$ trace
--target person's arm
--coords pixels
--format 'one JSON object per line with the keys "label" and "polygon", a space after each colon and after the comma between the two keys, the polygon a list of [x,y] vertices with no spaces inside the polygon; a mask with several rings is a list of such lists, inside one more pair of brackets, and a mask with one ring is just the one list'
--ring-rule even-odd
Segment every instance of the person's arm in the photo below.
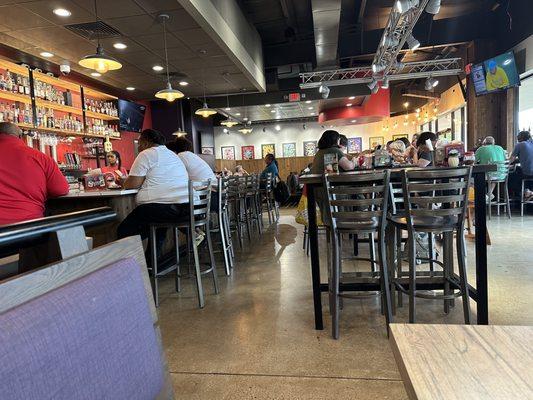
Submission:
{"label": "person's arm", "polygon": [[355,168],[355,163],[347,158],[348,157],[344,156],[338,161],[339,166],[345,171],[354,170]]}
{"label": "person's arm", "polygon": [[47,166],[47,177],[46,181],[47,196],[48,198],[57,197],[65,195],[69,193],[69,185],[66,179],[61,172],[58,167],[56,163],[52,158],[48,158],[46,162]]}
{"label": "person's arm", "polygon": [[126,179],[122,185],[124,189],[137,189],[141,187],[145,180],[146,175],[148,171],[153,165],[153,161],[147,152],[143,150],[137,157],[134,162],[130,171],[130,175]]}
{"label": "person's arm", "polygon": [[520,143],[518,143],[514,148],[509,159],[509,162],[512,163],[519,159],[520,147]]}

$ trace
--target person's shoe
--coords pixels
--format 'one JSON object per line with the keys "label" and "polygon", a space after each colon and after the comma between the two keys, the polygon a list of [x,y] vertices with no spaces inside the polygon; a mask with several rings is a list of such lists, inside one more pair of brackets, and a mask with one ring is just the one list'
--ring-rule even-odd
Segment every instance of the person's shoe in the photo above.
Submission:
{"label": "person's shoe", "polygon": [[197,248],[204,240],[205,238],[205,233],[203,231],[199,231],[197,232],[196,233],[195,244]]}

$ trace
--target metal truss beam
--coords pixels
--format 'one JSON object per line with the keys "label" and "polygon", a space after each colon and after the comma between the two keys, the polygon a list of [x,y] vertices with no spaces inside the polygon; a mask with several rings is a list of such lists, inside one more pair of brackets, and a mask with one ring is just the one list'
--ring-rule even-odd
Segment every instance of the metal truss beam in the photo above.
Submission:
{"label": "metal truss beam", "polygon": [[[461,58],[450,58],[446,59],[438,59],[405,63],[401,69],[396,69],[387,75],[389,81],[394,81],[432,77],[456,75],[463,71]],[[359,67],[352,68],[313,72],[300,74],[302,81],[300,85],[301,89],[317,88],[322,85],[329,86],[336,86],[368,83],[375,79],[373,72],[371,67]]]}

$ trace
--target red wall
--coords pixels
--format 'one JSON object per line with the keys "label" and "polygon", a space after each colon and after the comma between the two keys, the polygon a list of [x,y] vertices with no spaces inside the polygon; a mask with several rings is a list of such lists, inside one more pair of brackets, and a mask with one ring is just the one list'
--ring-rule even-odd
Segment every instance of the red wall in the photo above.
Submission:
{"label": "red wall", "polygon": [[[134,132],[122,131],[120,140],[111,140],[114,149],[120,153],[122,160],[122,166],[129,170],[135,158],[134,140],[138,138],[139,134]],[[58,144],[57,148],[58,162],[61,163],[65,162],[64,153],[77,153],[81,155],[85,153],[83,146],[82,139],[78,137],[71,143],[62,143]],[[149,101],[139,101],[137,102],[146,106],[145,116],[143,124],[143,129],[147,129],[152,127],[151,105]],[[82,158],[82,168],[85,169],[91,168],[93,169],[97,167],[96,160],[92,159]]]}

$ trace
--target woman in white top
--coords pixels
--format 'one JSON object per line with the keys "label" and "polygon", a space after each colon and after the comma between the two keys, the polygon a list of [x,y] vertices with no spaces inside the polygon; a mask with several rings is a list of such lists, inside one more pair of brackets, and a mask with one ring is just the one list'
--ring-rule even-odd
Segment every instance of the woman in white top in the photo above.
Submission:
{"label": "woman in white top", "polygon": [[133,164],[128,177],[123,184],[123,189],[139,189],[136,198],[137,206],[122,222],[116,231],[119,238],[140,234],[143,239],[148,237],[149,223],[180,221],[187,217],[189,209],[188,200],[188,183],[189,177],[186,167],[179,157],[165,146],[165,138],[159,131],[148,129],[142,132],[139,139],[139,153]]}
{"label": "woman in white top", "polygon": [[185,166],[189,176],[189,179],[198,181],[211,179],[216,184],[216,178],[213,171],[207,162],[193,152],[193,145],[186,137],[177,137],[174,142],[167,143],[167,148],[177,154]]}

